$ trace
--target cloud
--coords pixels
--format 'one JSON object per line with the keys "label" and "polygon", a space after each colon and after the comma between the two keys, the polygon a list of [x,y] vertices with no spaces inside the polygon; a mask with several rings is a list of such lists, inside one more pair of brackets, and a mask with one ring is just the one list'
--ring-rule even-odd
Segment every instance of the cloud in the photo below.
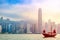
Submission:
{"label": "cloud", "polygon": [[8,13],[10,14],[6,13],[0,13],[0,16],[4,16],[14,18],[22,18],[20,17],[16,14],[10,13],[12,14]]}
{"label": "cloud", "polygon": [[[6,7],[9,7],[9,8],[2,8],[0,9],[0,14],[1,16],[10,17],[10,18],[25,19],[26,20],[27,19],[27,20],[30,19],[31,20],[31,19],[34,19],[36,13],[36,9],[35,6],[32,5],[19,5],[19,4],[16,4],[16,5],[5,5]],[[3,4],[2,6],[4,6]],[[27,17],[27,16],[29,16]],[[34,15],[34,16],[33,15]],[[33,17],[32,16],[33,16]]]}

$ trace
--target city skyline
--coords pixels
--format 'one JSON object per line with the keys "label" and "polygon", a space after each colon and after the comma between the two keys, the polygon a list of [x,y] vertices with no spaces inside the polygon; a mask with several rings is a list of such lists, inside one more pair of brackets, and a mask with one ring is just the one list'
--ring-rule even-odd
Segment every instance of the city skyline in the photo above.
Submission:
{"label": "city skyline", "polygon": [[[52,24],[53,28],[55,28],[56,27],[57,32],[59,32],[60,33],[58,30],[59,30],[60,27],[60,0],[0,0],[0,27],[2,27],[1,31],[2,30],[2,33],[16,33],[17,35],[18,33],[42,33],[42,32],[44,28],[47,30],[50,31],[50,30],[48,30],[51,27]],[[51,21],[50,21],[51,20]],[[54,30],[54,29],[53,29]],[[58,30],[57,29],[58,29]]]}
{"label": "city skyline", "polygon": [[37,33],[35,34],[39,33],[37,34],[41,33],[40,34],[44,31],[42,30],[46,30],[46,32],[50,32],[51,30],[50,29],[52,25],[54,31],[54,28],[58,34],[59,33],[60,33],[59,29],[60,25],[60,24],[56,24],[56,22],[50,20],[52,19],[50,19],[46,22],[43,23],[42,18],[42,9],[40,7],[38,10],[38,21],[36,22],[34,21],[33,23],[30,19],[30,21],[25,20],[19,21],[14,21],[9,19],[11,18],[4,19],[2,16],[0,19],[0,33],[6,33],[11,34],[9,33],[16,34],[25,34],[23,33],[27,34],[25,33],[29,34],[33,33],[33,34]]}

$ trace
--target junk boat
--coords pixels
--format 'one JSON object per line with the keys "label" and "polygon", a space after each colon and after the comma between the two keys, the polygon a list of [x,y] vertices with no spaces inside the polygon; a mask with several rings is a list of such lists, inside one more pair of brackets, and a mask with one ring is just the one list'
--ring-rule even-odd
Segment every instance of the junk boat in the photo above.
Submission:
{"label": "junk boat", "polygon": [[44,37],[55,37],[56,36],[56,32],[55,28],[52,32],[52,26],[51,28],[51,32],[46,33],[46,30],[43,30],[43,33],[42,33]]}

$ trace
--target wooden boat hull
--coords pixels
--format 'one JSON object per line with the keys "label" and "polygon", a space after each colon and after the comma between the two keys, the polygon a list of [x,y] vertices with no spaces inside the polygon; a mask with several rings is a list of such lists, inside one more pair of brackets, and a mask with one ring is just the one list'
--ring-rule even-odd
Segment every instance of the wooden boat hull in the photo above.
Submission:
{"label": "wooden boat hull", "polygon": [[51,35],[49,34],[43,34],[44,37],[55,37],[57,35],[55,34]]}

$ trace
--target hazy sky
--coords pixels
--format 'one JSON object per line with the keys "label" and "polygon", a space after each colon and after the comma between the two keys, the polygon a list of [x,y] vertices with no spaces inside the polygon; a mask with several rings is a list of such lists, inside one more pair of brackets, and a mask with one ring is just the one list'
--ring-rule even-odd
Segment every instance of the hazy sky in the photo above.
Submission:
{"label": "hazy sky", "polygon": [[32,20],[37,20],[38,18],[37,19],[38,15],[38,8],[41,8],[42,10],[42,12],[43,16],[42,14],[43,21],[47,21],[48,19],[52,19],[50,20],[57,22],[55,23],[60,23],[60,0],[0,0],[0,16],[3,16],[5,18],[10,18],[12,20],[25,20],[23,19]]}

